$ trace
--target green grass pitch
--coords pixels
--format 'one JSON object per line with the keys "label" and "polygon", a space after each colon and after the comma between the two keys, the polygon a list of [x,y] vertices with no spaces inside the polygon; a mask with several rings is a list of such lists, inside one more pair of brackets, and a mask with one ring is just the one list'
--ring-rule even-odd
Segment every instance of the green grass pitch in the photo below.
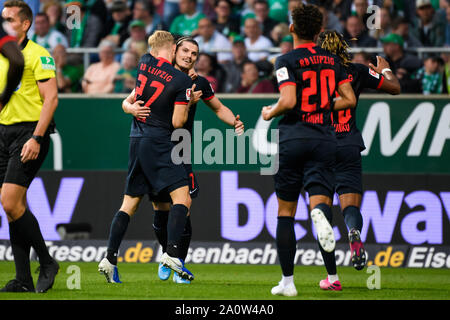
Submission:
{"label": "green grass pitch", "polygon": [[[192,264],[188,266],[197,278],[189,285],[175,284],[171,279],[162,282],[157,275],[157,263],[141,264],[123,263],[118,266],[123,284],[107,284],[105,278],[97,272],[97,263],[60,263],[61,268],[53,288],[45,294],[19,293],[0,293],[0,300],[126,300],[241,300],[329,300],[377,300],[381,299],[410,300],[450,300],[450,269],[408,269],[380,268],[380,289],[368,289],[367,282],[372,273],[367,273],[367,269],[357,271],[350,267],[339,267],[338,272],[343,288],[343,292],[327,292],[319,289],[318,283],[326,274],[324,267],[296,266],[295,271],[295,282],[299,295],[291,298],[272,296],[270,290],[280,280],[281,272],[279,265],[266,266],[244,265],[214,265]],[[0,287],[9,280],[15,277],[14,262],[0,262]],[[78,266],[80,289],[68,289],[77,285],[75,273],[68,273],[73,265]],[[38,262],[32,262],[32,272],[38,267]],[[33,273],[35,283],[38,275]]]}

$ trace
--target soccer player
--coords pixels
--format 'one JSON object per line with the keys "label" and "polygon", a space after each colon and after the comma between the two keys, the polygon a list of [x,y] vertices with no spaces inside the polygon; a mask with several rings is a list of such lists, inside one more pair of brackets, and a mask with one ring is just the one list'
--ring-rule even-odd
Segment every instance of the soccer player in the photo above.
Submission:
{"label": "soccer player", "polygon": [[[335,170],[335,189],[339,197],[341,209],[343,213],[345,222],[349,230],[348,236],[350,245],[353,266],[358,270],[362,270],[365,266],[366,258],[364,247],[360,235],[363,224],[363,219],[360,209],[362,194],[362,168],[360,152],[365,149],[362,136],[356,125],[356,108],[333,112],[332,119],[337,139],[337,148]],[[400,94],[400,83],[392,72],[386,60],[381,57],[377,56],[377,67],[369,63],[369,67],[362,64],[352,63],[348,51],[348,45],[341,34],[335,31],[326,31],[319,34],[318,45],[341,58],[341,63],[345,68],[351,80],[351,84],[358,102],[361,91],[366,88],[378,90],[395,95]],[[320,280],[320,289],[339,291],[342,287],[337,275],[335,255],[334,250],[330,252],[323,252],[325,265],[328,275],[327,279]]]}
{"label": "soccer player", "polygon": [[[273,107],[267,106],[262,109],[263,120],[269,120],[280,115],[285,114],[279,123],[279,169],[275,176],[275,189],[278,201],[278,217],[276,235],[277,250],[282,272],[282,280],[270,291],[273,295],[296,296],[297,292],[293,278],[296,249],[296,239],[294,229],[294,219],[298,200],[302,187],[308,192],[312,219],[317,233],[317,237],[321,251],[332,252],[336,246],[331,224],[331,209],[334,186],[333,164],[335,160],[336,140],[331,122],[331,111],[354,107],[357,102],[347,75],[338,57],[317,46],[314,42],[322,27],[322,14],[316,5],[303,5],[295,8],[292,12],[293,24],[289,25],[294,41],[294,50],[277,58],[275,67],[281,97]],[[340,96],[334,103],[333,99],[336,89]]]}
{"label": "soccer player", "polygon": [[6,33],[3,27],[3,19],[0,14],[0,52],[9,62],[9,67],[7,75],[6,84],[4,89],[2,93],[0,93],[0,111],[8,102],[11,96],[18,85],[22,76],[24,68],[24,59],[19,47],[16,42],[16,38]]}
{"label": "soccer player", "polygon": [[[212,88],[207,79],[195,74],[194,67],[199,54],[199,47],[196,41],[189,37],[182,37],[177,42],[177,49],[175,57],[175,67],[188,74],[193,74],[194,79],[193,81],[197,89],[201,90],[203,102],[216,114],[219,119],[230,126],[234,127],[236,133],[239,135],[244,132],[244,125],[240,119],[239,115],[235,116],[231,110],[227,107],[215,96]],[[167,208],[170,208],[170,203],[164,194],[155,196],[150,195],[150,199],[152,199],[155,212],[153,227],[157,238],[165,253],[167,245]],[[180,250],[183,261],[187,255],[192,234],[192,228],[189,214],[182,238]],[[191,198],[196,198],[199,191],[199,187],[190,163],[184,165],[190,181],[190,192]],[[195,104],[190,107],[188,119],[183,129],[188,130],[192,139],[192,134],[197,104]],[[172,271],[160,263],[158,270],[158,274],[161,280],[168,280]],[[175,272],[173,280],[177,283],[189,283],[188,280],[182,279],[181,280]]]}
{"label": "soccer player", "polygon": [[[240,119],[216,97],[208,81],[204,78],[195,74],[193,82],[201,94],[202,99],[209,108],[225,123],[235,128],[235,132],[239,135],[243,133],[244,129],[244,125]],[[149,197],[152,202],[155,213],[153,227],[157,238],[163,249],[166,253],[167,241],[167,230],[168,216],[170,208],[170,198],[166,191],[158,194],[150,193]],[[194,73],[194,66],[197,60],[199,52],[199,47],[196,41],[189,37],[182,37],[176,41],[176,48],[174,64],[177,69],[192,75]],[[127,217],[118,212],[111,225],[111,229],[109,239],[108,253],[106,259],[112,264],[117,265],[117,253],[121,242],[128,226],[131,214]],[[123,106],[124,112],[131,114],[135,117],[144,117],[150,115],[150,109],[142,106],[143,101],[136,101],[133,92],[123,101]],[[180,255],[182,260],[186,259],[192,233],[192,230],[189,213],[181,240]],[[190,195],[192,199],[197,197],[199,190],[198,182],[193,172],[191,164],[184,163],[186,173],[189,180]],[[183,128],[189,131],[191,138],[197,104],[195,103],[190,107],[187,121]],[[165,267],[161,262],[158,269],[158,274],[162,280],[167,280],[170,276],[172,269]],[[183,279],[175,272],[173,280],[177,283],[190,283],[189,279]]]}
{"label": "soccer player", "polygon": [[[8,219],[11,245],[16,269],[16,278],[10,281],[0,290],[6,292],[45,292],[53,286],[54,280],[59,268],[58,263],[50,256],[39,227],[38,221],[26,205],[26,194],[28,188],[41,166],[48,152],[50,141],[50,133],[54,131],[53,115],[58,103],[57,88],[55,76],[55,65],[52,57],[45,49],[27,38],[27,32],[31,26],[33,17],[30,7],[24,1],[12,0],[4,3],[2,14],[3,19],[7,21],[15,33],[25,61],[25,67],[20,84],[0,113],[0,158],[1,202]],[[35,250],[38,256],[40,265],[40,271],[35,290],[30,270],[30,263],[29,259],[31,246]],[[5,70],[7,61],[4,57],[0,57],[0,70]],[[3,77],[0,81],[0,87],[5,87]]]}
{"label": "soccer player", "polygon": [[[177,165],[171,160],[171,152],[174,146],[171,137],[173,129],[180,128],[186,123],[190,106],[194,95],[195,84],[191,86],[192,81],[186,74],[174,68],[171,62],[174,56],[175,46],[173,36],[168,32],[158,30],[150,36],[148,42],[151,49],[150,54],[144,54],[139,63],[135,97],[136,101],[142,100],[146,108],[151,108],[151,115],[137,118],[133,118],[130,137],[129,165],[124,198],[121,208],[114,218],[120,224],[136,211],[143,196],[151,192],[158,193],[164,190],[169,193],[173,205],[170,209],[168,220],[168,241],[167,250],[161,259],[162,263],[176,272],[183,278],[192,280],[193,276],[180,259],[178,249],[181,236],[184,229],[191,202],[189,192],[188,181],[183,164]],[[108,282],[119,282],[117,267],[106,258],[100,262],[98,269],[104,274]],[[107,247],[115,247],[111,243]]]}

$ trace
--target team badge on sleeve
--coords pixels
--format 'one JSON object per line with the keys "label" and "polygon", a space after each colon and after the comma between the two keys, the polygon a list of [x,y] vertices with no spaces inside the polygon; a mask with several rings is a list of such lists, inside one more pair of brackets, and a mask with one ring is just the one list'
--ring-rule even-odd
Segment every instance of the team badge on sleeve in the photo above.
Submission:
{"label": "team badge on sleeve", "polygon": [[55,63],[53,58],[48,56],[41,56],[40,58],[42,69],[47,70],[56,70]]}
{"label": "team badge on sleeve", "polygon": [[190,100],[191,94],[191,89],[189,88],[187,89],[186,90],[186,100]]}
{"label": "team badge on sleeve", "polygon": [[286,67],[282,67],[276,71],[277,81],[280,82],[284,81],[289,79],[288,71]]}
{"label": "team badge on sleeve", "polygon": [[369,74],[378,79],[379,79],[380,75],[375,71],[370,68],[369,69]]}

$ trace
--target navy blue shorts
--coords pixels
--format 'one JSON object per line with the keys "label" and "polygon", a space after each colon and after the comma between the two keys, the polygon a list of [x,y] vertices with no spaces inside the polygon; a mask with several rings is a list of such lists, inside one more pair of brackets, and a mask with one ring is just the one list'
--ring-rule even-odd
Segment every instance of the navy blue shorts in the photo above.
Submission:
{"label": "navy blue shorts", "polygon": [[185,168],[182,164],[174,164],[171,157],[172,149],[174,145],[170,140],[170,135],[162,134],[158,136],[158,132],[155,128],[156,135],[151,138],[145,137],[130,138],[128,173],[126,181],[125,194],[132,196],[143,196],[151,192],[156,194],[166,189],[169,193],[181,187],[188,185]]}
{"label": "navy blue shorts", "polygon": [[[189,190],[191,199],[193,199],[197,197],[199,192],[199,185],[195,175],[193,172],[191,164],[184,164],[185,172],[186,170],[186,175],[188,182]],[[148,195],[150,201],[155,202],[171,202],[170,192],[167,191],[169,190],[164,189],[158,193],[151,191]]]}
{"label": "navy blue shorts", "polygon": [[332,198],[334,187],[334,174],[333,169],[335,161],[336,145],[336,140],[306,139],[294,139],[279,143],[279,169],[275,177],[275,189],[277,197],[285,201],[298,201],[300,193],[303,187],[308,192],[309,196],[314,195],[324,195]]}
{"label": "navy blue shorts", "polygon": [[336,184],[336,192],[340,195],[350,193],[355,193],[362,194],[362,162],[361,158],[360,147],[355,145],[349,145],[345,146],[338,146],[336,154],[335,174]]}

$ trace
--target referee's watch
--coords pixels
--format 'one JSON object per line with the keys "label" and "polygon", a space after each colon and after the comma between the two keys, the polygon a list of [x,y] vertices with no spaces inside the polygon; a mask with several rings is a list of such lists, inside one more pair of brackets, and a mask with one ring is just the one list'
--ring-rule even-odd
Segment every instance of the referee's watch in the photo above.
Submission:
{"label": "referee's watch", "polygon": [[43,140],[43,136],[33,135],[32,138],[39,144],[41,144]]}

